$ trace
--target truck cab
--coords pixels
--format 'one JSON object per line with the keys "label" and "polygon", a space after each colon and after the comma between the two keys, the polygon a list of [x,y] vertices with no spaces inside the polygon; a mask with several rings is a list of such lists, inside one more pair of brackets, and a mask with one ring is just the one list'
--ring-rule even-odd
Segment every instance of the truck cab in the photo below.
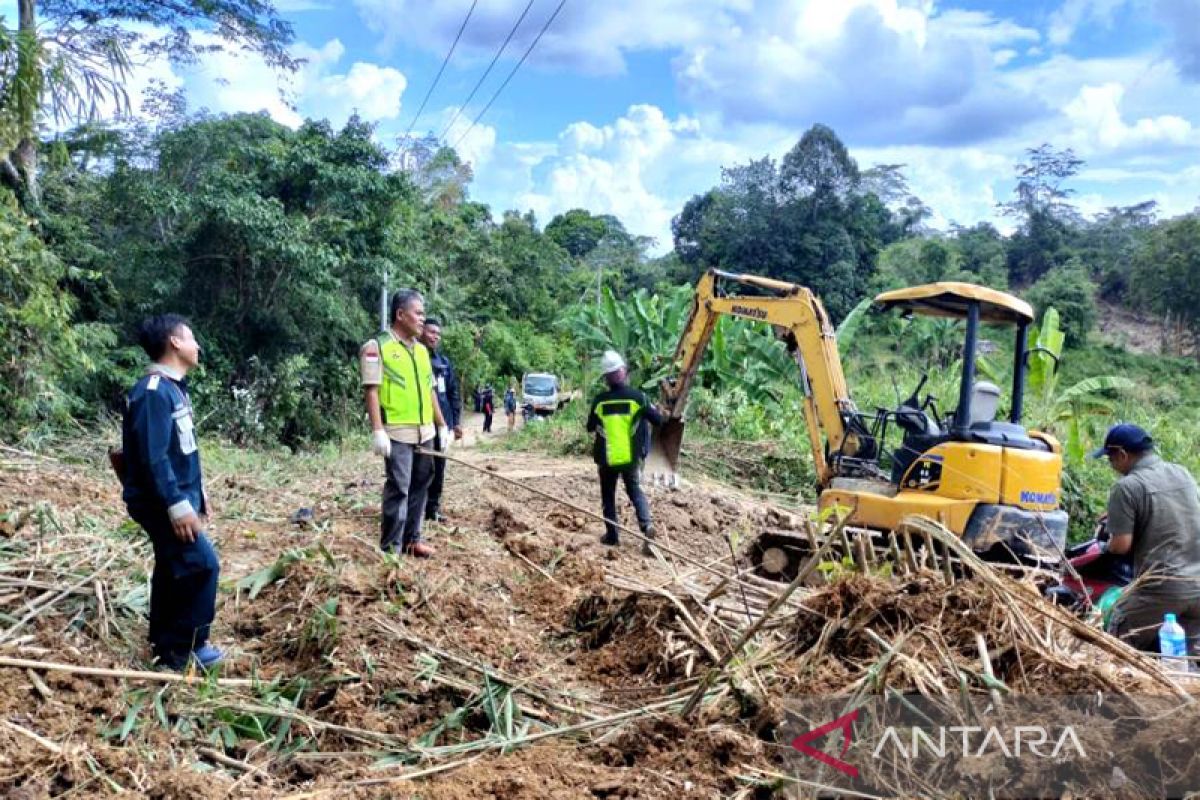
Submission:
{"label": "truck cab", "polygon": [[562,407],[566,400],[558,376],[548,373],[528,373],[523,376],[522,383],[522,395],[521,402],[523,406],[531,406],[536,414],[543,415],[551,415]]}

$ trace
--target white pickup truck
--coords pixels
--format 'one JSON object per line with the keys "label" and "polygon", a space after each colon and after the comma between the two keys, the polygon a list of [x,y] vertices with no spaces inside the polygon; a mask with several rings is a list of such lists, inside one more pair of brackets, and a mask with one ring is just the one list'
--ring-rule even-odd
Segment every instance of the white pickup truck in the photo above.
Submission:
{"label": "white pickup truck", "polygon": [[522,397],[521,402],[523,406],[532,406],[534,413],[541,415],[549,415],[559,410],[571,399],[569,394],[565,393],[557,376],[549,373],[528,373],[523,376],[522,385]]}

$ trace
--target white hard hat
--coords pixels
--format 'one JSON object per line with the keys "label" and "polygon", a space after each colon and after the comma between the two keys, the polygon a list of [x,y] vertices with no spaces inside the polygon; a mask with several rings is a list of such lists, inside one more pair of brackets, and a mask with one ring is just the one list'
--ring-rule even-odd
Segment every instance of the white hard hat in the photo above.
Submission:
{"label": "white hard hat", "polygon": [[626,368],[626,363],[620,354],[613,350],[607,350],[603,355],[600,364],[600,370],[602,374],[607,375],[621,369]]}

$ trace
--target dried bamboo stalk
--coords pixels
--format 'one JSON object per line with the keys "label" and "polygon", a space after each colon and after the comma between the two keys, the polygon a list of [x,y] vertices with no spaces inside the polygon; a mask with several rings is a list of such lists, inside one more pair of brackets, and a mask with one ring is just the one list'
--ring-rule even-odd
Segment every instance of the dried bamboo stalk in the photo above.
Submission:
{"label": "dried bamboo stalk", "polygon": [[[63,663],[0,657],[0,667],[4,667],[50,671],[66,672],[71,674],[102,677],[108,677],[171,683],[199,684],[207,683],[211,680],[202,676],[198,677],[179,673],[129,670],[81,666]],[[260,682],[248,679],[238,679],[222,678],[215,681],[217,685],[228,687],[252,687]]]}

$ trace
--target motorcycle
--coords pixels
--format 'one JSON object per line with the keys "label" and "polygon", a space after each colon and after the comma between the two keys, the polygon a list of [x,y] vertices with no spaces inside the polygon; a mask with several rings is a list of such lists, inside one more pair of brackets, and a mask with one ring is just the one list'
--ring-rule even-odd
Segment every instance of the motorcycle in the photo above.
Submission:
{"label": "motorcycle", "polygon": [[1047,588],[1044,593],[1047,599],[1081,614],[1093,607],[1100,608],[1106,622],[1108,614],[1123,588],[1133,581],[1133,563],[1131,554],[1114,554],[1107,551],[1108,535],[1106,525],[1102,522],[1098,525],[1093,539],[1068,547],[1065,552],[1066,560],[1069,567],[1065,567],[1058,584]]}

